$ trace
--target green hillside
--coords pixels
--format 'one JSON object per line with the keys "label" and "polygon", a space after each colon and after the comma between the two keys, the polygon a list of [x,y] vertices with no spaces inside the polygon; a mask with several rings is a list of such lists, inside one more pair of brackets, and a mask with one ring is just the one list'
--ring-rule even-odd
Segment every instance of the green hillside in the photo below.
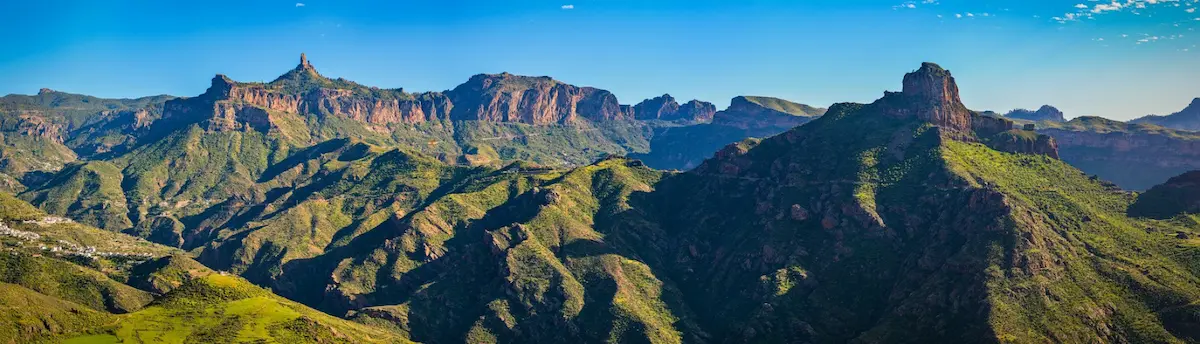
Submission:
{"label": "green hillside", "polygon": [[0,194],[0,246],[5,252],[0,255],[0,304],[10,311],[0,315],[0,343],[65,342],[70,343],[174,343],[253,341],[288,343],[407,343],[400,333],[342,320],[285,299],[236,277],[219,274],[171,249],[121,234],[89,227],[46,215],[31,205],[6,194]]}
{"label": "green hillside", "polygon": [[[1138,196],[1061,162],[1056,139],[966,109],[950,72],[928,62],[904,77],[904,88],[870,104],[838,103],[806,124],[788,129],[762,140],[737,135],[758,129],[729,111],[731,131],[688,128],[670,146],[690,153],[666,160],[692,162],[689,172],[660,172],[637,160],[603,153],[609,150],[657,149],[654,140],[679,124],[606,124],[539,125],[480,121],[379,125],[327,113],[301,114],[217,99],[218,91],[163,106],[195,109],[228,106],[229,111],[157,120],[143,132],[133,131],[123,147],[64,167],[20,195],[48,211],[106,227],[102,230],[48,215],[16,198],[0,193],[5,255],[0,255],[0,301],[15,305],[44,302],[50,306],[0,317],[20,341],[188,343],[195,342],[363,342],[496,343],[557,342],[662,343],[1196,342],[1200,293],[1200,228],[1190,199],[1178,199],[1196,184],[1187,176]],[[321,91],[333,87],[359,98],[376,91],[323,78],[304,63],[293,74],[246,92]],[[516,84],[488,85],[505,92],[532,87],[568,87],[552,80],[501,76]],[[762,115],[799,105],[748,97],[742,113]],[[1127,126],[1083,119],[1056,126],[1090,132],[1132,130]],[[699,162],[690,155],[716,140],[733,142]]]}
{"label": "green hillside", "polygon": [[115,317],[115,324],[104,327],[101,334],[88,335],[67,339],[65,343],[219,343],[242,342],[283,343],[403,343],[408,342],[397,335],[386,331],[338,319],[276,296],[237,277],[218,275],[212,275],[191,280],[167,294],[150,306],[134,313]]}
{"label": "green hillside", "polygon": [[753,103],[770,109],[798,116],[811,117],[817,117],[824,114],[825,110],[817,108],[807,105],[793,102],[778,98],[757,96],[745,96],[744,98]]}
{"label": "green hillside", "polygon": [[0,342],[13,344],[20,343],[51,343],[73,334],[86,333],[100,327],[109,325],[115,321],[114,315],[60,299],[44,295],[37,292],[14,284],[0,283],[0,305],[4,305],[6,311],[0,314],[0,338]]}

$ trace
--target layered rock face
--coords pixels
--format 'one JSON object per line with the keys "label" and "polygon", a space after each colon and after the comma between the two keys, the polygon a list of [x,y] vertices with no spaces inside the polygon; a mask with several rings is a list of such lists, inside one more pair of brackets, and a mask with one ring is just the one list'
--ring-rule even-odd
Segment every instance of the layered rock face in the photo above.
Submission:
{"label": "layered rock face", "polygon": [[579,87],[559,82],[547,77],[525,77],[504,73],[496,75],[481,74],[474,76],[466,83],[446,93],[453,107],[450,117],[454,120],[474,120],[500,122],[514,122],[540,125],[571,122],[581,118],[596,121],[622,120],[631,118],[623,112],[615,96],[610,92],[590,87]]}
{"label": "layered rock face", "polygon": [[[1200,169],[1200,135],[1153,126],[1123,123],[1095,117],[1081,117],[1066,123],[1065,127],[1042,129],[1038,132],[1054,137],[1060,147],[1062,159],[1088,173],[1113,182],[1128,190],[1145,190],[1183,172]],[[1090,129],[1094,127],[1104,129],[1100,130]]]}
{"label": "layered rock face", "polygon": [[1153,115],[1135,119],[1130,123],[1149,124],[1154,124],[1173,129],[1195,131],[1200,131],[1200,98],[1195,98],[1186,108],[1179,112],[1166,116],[1157,116]]}
{"label": "layered rock face", "polygon": [[[192,99],[174,101],[166,107],[166,118],[200,111],[202,117],[211,118],[210,129],[227,130],[245,127],[264,129],[265,118],[271,111],[336,116],[381,126],[455,120],[469,120],[523,123],[541,125],[569,123],[581,119],[596,121],[626,120],[633,117],[631,111],[624,111],[611,92],[589,87],[579,87],[559,82],[548,77],[524,77],[506,73],[494,75],[479,74],[451,91],[410,94],[397,89],[389,90],[363,86],[341,79],[329,79],[320,75],[303,55],[300,65],[269,84],[237,83],[222,75],[214,77],[211,88],[203,95]],[[688,108],[703,116],[704,105],[695,104]],[[676,103],[674,114],[680,114],[679,107]],[[268,111],[249,110],[250,106]],[[203,118],[194,118],[195,122],[208,120]]]}
{"label": "layered rock face", "polygon": [[[413,124],[448,119],[451,106],[447,98],[440,94],[423,94],[417,99],[411,96],[403,97],[378,97],[356,93],[355,90],[326,88],[318,88],[303,94],[291,94],[270,89],[264,85],[236,83],[221,74],[214,78],[210,89],[200,97],[210,102],[223,104],[215,108],[214,116],[236,121],[238,117],[229,115],[238,113],[248,106],[288,113],[309,113],[339,116],[377,125],[403,124]],[[254,118],[245,118],[250,122],[258,121]],[[226,125],[219,126],[228,129],[233,127]],[[302,64],[299,68],[312,68]]]}
{"label": "layered rock face", "polygon": [[1035,111],[1026,109],[1015,109],[1004,115],[1006,117],[1016,119],[1034,121],[1042,121],[1065,122],[1064,114],[1058,109],[1049,105],[1045,105]]}
{"label": "layered rock face", "polygon": [[681,105],[674,98],[667,93],[662,96],[645,100],[631,108],[632,113],[634,118],[640,120],[682,120],[689,121],[704,122],[712,120],[716,112],[716,108],[713,104],[697,100],[693,100]]}

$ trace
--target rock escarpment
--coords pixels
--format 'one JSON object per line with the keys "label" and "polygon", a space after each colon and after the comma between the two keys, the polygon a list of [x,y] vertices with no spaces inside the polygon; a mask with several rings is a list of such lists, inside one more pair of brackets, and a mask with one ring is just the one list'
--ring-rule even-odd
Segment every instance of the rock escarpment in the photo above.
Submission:
{"label": "rock escarpment", "polygon": [[1039,129],[1038,132],[1054,137],[1059,146],[1062,159],[1088,173],[1113,182],[1127,190],[1144,190],[1161,183],[1172,177],[1188,171],[1200,169],[1200,135],[1190,132],[1172,130],[1149,124],[1130,124],[1097,117],[1078,117],[1057,127]]}
{"label": "rock escarpment", "polygon": [[548,124],[567,123],[580,119],[586,119],[596,121],[625,120],[631,117],[623,112],[615,96],[611,92],[590,87],[579,87],[563,83],[547,77],[527,77],[503,73],[494,75],[485,74],[475,75],[465,83],[446,93],[453,107],[451,118],[455,120],[474,120],[498,122],[512,122],[542,125]]}
{"label": "rock escarpment", "polygon": [[270,112],[325,115],[351,119],[372,125],[385,126],[443,121],[477,121],[521,123],[538,125],[565,124],[580,120],[603,121],[628,120],[634,116],[625,112],[611,92],[590,87],[577,87],[545,77],[526,77],[505,73],[492,75],[482,74],[474,76],[465,83],[450,91],[412,94],[399,89],[383,89],[364,86],[342,79],[330,79],[320,75],[306,58],[302,57],[300,65],[268,84],[238,83],[222,75],[215,76],[207,93],[195,98],[176,100],[166,106],[165,117],[193,116],[192,121],[207,123],[206,128],[214,130],[234,130],[247,127],[262,131],[270,126]]}

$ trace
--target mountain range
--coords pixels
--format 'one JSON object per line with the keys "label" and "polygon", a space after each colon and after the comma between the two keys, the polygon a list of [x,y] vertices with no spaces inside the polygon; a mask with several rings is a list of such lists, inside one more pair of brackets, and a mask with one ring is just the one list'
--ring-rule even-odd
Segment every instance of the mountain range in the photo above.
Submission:
{"label": "mountain range", "polygon": [[902,88],[868,104],[840,103],[824,109],[767,97],[738,96],[725,111],[698,100],[681,104],[667,95],[624,106],[608,91],[537,77],[479,74],[451,91],[418,93],[374,88],[321,76],[303,56],[298,67],[269,83],[241,83],[217,75],[204,95],[104,100],[46,90],[37,96],[3,97],[3,185],[16,198],[0,192],[0,238],[6,254],[0,304],[28,310],[0,316],[0,337],[15,342],[189,342],[204,341],[504,343],[535,342],[757,343],[928,342],[1195,342],[1200,296],[1200,210],[1187,194],[1197,185],[1195,175],[1182,175],[1139,195],[1089,173],[1143,157],[1129,150],[1085,149],[1132,140],[1176,155],[1192,133],[1085,117],[1069,121],[1011,119],[968,109],[951,72],[929,62],[903,77]]}
{"label": "mountain range", "polygon": [[1200,98],[1196,98],[1183,110],[1174,114],[1163,116],[1150,115],[1132,120],[1131,123],[1140,124],[1153,124],[1173,129],[1195,131],[1200,130]]}

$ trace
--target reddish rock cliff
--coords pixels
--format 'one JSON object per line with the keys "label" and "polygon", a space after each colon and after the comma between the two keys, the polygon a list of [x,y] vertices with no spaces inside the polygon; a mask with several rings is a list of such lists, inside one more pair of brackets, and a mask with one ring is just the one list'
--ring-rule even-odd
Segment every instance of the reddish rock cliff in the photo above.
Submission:
{"label": "reddish rock cliff", "polygon": [[634,117],[641,120],[662,119],[671,119],[679,112],[680,106],[673,97],[668,94],[650,99],[645,100],[633,107]]}
{"label": "reddish rock cliff", "polygon": [[[396,124],[414,124],[434,121],[467,120],[523,123],[541,125],[570,123],[577,120],[607,121],[632,119],[632,112],[623,110],[614,95],[607,91],[589,87],[579,87],[559,82],[547,77],[527,77],[508,74],[478,75],[451,91],[410,94],[398,89],[382,89],[364,86],[341,79],[329,79],[320,75],[303,55],[298,66],[270,83],[237,83],[222,75],[215,76],[208,91],[199,97],[172,101],[164,106],[164,117],[187,122],[206,122],[205,127],[215,130],[233,130],[246,127],[261,130],[269,130],[271,112],[342,117],[384,127]],[[705,117],[706,106],[694,104],[688,108]]]}
{"label": "reddish rock cliff", "polygon": [[526,77],[505,73],[496,75],[481,74],[474,76],[466,83],[448,92],[447,95],[454,106],[450,116],[453,120],[474,120],[500,122],[515,122],[541,125],[571,122],[581,118],[596,121],[621,120],[629,118],[621,109],[616,97],[608,91],[587,87],[579,87],[559,82],[548,77]]}
{"label": "reddish rock cliff", "polygon": [[697,100],[692,100],[682,105],[681,104],[677,117],[680,119],[701,122],[707,122],[713,120],[716,112],[716,107],[714,104]]}

